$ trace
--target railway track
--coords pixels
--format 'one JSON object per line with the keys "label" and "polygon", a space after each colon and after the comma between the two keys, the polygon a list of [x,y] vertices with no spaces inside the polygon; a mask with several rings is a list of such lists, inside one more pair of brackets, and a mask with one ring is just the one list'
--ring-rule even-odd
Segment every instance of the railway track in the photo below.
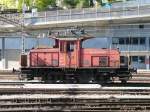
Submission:
{"label": "railway track", "polygon": [[[14,83],[16,81],[18,83],[25,82],[29,83],[34,82],[32,83],[37,82],[42,83],[41,79],[40,81],[41,78],[37,77],[35,77],[35,81],[31,81],[21,80],[19,78],[19,73],[13,73],[9,71],[7,72],[2,72],[4,71],[0,72],[0,84],[3,83],[9,83],[7,82],[12,83],[10,82]],[[132,80],[131,78],[128,82],[129,83],[147,83],[148,84],[149,83],[150,85],[150,73],[139,73],[137,74],[133,74]],[[115,81],[116,83],[120,83],[120,80],[119,82],[117,78]]]}
{"label": "railway track", "polygon": [[105,85],[91,85],[85,86],[83,83],[83,86],[75,85],[70,86],[70,84],[67,85],[67,86],[59,84],[54,85],[44,84],[38,84],[40,83],[44,83],[38,80],[34,81],[19,80],[18,74],[10,73],[3,73],[5,74],[0,73],[0,112],[136,112],[149,112],[150,110],[150,74],[148,73],[133,74],[133,79],[129,80],[127,84],[123,84],[117,83],[120,81],[116,81],[116,83],[112,83]]}
{"label": "railway track", "polygon": [[[74,85],[66,84],[26,84],[22,85],[0,85],[0,95],[5,95],[10,94],[8,95],[15,94],[40,94],[53,94],[57,95],[61,94],[66,95],[76,95],[85,94],[85,96],[88,92],[88,95],[122,95],[150,95],[150,87],[101,87],[100,85],[96,84],[93,85],[89,84],[88,85],[84,84],[72,84]],[[92,86],[94,87],[91,87]]]}
{"label": "railway track", "polygon": [[14,100],[9,100],[2,102],[0,102],[0,108],[1,108],[0,112],[30,112],[53,112],[105,112],[136,112],[134,111],[143,112],[148,112],[150,109],[150,104],[149,106],[150,101],[145,99],[143,100],[140,99],[136,100],[137,99],[132,100],[128,99],[129,100],[124,100],[122,99],[118,101],[114,100],[102,99],[92,99],[94,100],[88,99],[72,99],[62,98],[56,99],[56,98],[54,99],[42,99],[18,100],[12,101]]}
{"label": "railway track", "polygon": [[26,85],[20,85],[4,86],[0,86],[0,112],[136,112],[134,111],[141,112],[149,112],[150,110],[150,87],[140,87],[142,88],[134,87],[102,87],[98,85],[69,85],[71,86],[65,85],[58,85],[32,84],[28,84]]}

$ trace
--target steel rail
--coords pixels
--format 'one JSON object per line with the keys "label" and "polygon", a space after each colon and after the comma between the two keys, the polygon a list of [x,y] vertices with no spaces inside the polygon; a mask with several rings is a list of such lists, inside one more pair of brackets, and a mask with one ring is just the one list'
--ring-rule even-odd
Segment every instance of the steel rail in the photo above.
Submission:
{"label": "steel rail", "polygon": [[[9,103],[5,102],[2,102],[5,104],[1,104],[0,109],[0,111],[4,112],[7,111],[12,112],[27,111],[36,111],[38,108],[40,111],[51,111],[56,112],[54,111],[65,112],[63,111],[76,112],[78,111],[83,112],[81,111],[88,112],[94,112],[99,111],[97,112],[106,111],[124,111],[122,110],[131,111],[131,110],[134,111],[136,110],[140,111],[144,110],[144,112],[150,110],[150,103],[149,105],[150,99],[149,101],[145,100],[130,100],[130,99],[127,101],[121,100],[115,101],[103,100],[99,99],[95,100],[93,98],[92,102],[91,99],[85,99],[75,100],[77,99],[71,100],[65,99],[55,100],[57,99],[50,100],[46,102],[46,100],[44,98],[42,103],[42,99],[38,100],[32,99],[27,99],[23,101],[18,101],[18,103],[14,102],[18,100],[13,99],[10,105],[10,100]],[[45,102],[43,101],[45,100]]]}

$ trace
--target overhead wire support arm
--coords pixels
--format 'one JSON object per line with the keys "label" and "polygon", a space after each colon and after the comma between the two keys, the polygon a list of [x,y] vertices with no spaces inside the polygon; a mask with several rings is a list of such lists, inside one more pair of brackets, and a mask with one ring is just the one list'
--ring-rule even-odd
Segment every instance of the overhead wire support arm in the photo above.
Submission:
{"label": "overhead wire support arm", "polygon": [[19,15],[19,13],[17,16],[12,14],[2,14],[1,12],[0,17],[0,21],[2,21],[6,23],[10,24],[18,28],[19,29],[21,29],[22,41],[22,53],[25,53],[24,40],[25,40],[24,33],[25,26],[24,23],[24,13],[21,14],[23,15]]}
{"label": "overhead wire support arm", "polygon": [[[26,32],[27,28],[25,25],[25,15],[26,7],[24,3],[24,0],[23,0],[22,9],[22,14],[20,13],[16,14],[18,15],[10,14],[6,14],[0,13],[0,21],[2,21],[9,24],[13,25],[14,27],[18,29],[18,31],[22,32],[21,33],[21,35],[22,39],[21,37],[22,41],[21,50],[24,55],[25,51],[25,39],[26,35],[33,35],[28,32]],[[36,37],[35,34],[34,36]]]}
{"label": "overhead wire support arm", "polygon": [[25,25],[24,21],[25,9],[26,11],[25,7],[26,9],[24,2],[24,0],[23,0],[22,7],[22,16],[21,29],[21,35],[22,39],[21,37],[22,44],[22,48],[21,51],[22,49],[22,54],[26,53],[25,52],[25,42],[24,29],[24,25]]}
{"label": "overhead wire support arm", "polygon": [[25,52],[25,42],[24,29],[24,11],[22,14],[22,19],[21,30],[22,42],[22,54],[26,53]]}

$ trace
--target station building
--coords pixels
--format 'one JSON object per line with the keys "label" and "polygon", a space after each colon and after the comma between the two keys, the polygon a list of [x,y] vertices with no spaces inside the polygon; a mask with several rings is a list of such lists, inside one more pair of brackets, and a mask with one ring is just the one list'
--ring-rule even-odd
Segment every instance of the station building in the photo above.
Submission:
{"label": "station building", "polygon": [[[148,30],[150,29],[149,25],[138,24],[140,25],[136,25],[128,26],[128,28],[118,32],[116,32],[116,36],[112,37],[111,38],[111,42],[112,48],[118,48],[121,52],[121,56],[122,61],[124,60],[123,56],[127,56],[130,59],[131,63],[132,66],[137,68],[140,69],[144,69],[148,70],[150,69],[149,65],[150,61],[150,38]],[[119,32],[120,34],[120,35],[118,34]]]}

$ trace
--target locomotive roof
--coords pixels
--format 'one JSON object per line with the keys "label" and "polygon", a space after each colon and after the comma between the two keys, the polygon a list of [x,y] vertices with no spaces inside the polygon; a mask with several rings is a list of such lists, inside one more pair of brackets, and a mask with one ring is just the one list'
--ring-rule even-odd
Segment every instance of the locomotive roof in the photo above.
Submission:
{"label": "locomotive roof", "polygon": [[92,38],[95,38],[93,36],[89,35],[86,35],[78,37],[74,36],[50,36],[50,38],[51,38],[59,40],[84,40]]}

